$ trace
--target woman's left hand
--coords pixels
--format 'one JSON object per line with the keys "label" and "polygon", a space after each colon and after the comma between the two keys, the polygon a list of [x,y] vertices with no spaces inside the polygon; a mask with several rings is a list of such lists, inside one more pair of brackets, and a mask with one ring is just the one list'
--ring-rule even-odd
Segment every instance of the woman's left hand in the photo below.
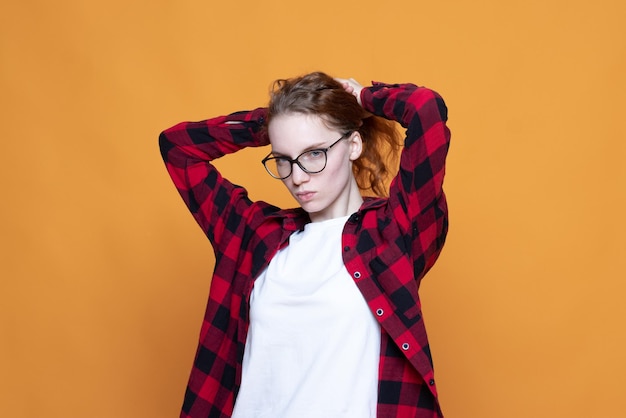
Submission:
{"label": "woman's left hand", "polygon": [[335,78],[335,80],[342,84],[343,88],[349,93],[356,97],[359,104],[362,105],[360,96],[363,86],[353,78],[345,79],[339,78]]}

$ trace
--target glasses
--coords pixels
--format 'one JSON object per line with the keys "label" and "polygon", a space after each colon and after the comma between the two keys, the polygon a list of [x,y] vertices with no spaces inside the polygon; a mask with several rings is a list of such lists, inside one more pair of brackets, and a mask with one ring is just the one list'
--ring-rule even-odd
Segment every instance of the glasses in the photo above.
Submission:
{"label": "glasses", "polygon": [[304,172],[311,174],[319,173],[325,169],[327,162],[327,152],[343,139],[349,136],[350,132],[343,135],[336,141],[326,148],[309,150],[304,152],[294,159],[282,156],[274,157],[269,155],[262,160],[262,163],[269,174],[273,177],[280,180],[288,178],[292,174],[293,164],[297,164]]}

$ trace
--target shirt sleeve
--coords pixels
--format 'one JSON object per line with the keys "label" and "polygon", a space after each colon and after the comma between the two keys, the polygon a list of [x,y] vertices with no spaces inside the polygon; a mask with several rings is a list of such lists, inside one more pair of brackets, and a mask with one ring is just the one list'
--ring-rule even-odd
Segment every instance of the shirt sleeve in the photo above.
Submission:
{"label": "shirt sleeve", "polygon": [[445,171],[445,162],[449,146],[450,132],[447,126],[447,107],[439,94],[429,89],[411,84],[384,84],[375,82],[372,86],[362,89],[361,98],[364,108],[376,115],[398,122],[407,130],[398,173],[391,183],[389,194],[389,207],[394,218],[405,235],[406,246],[411,249],[414,260],[416,279],[420,278],[432,267],[440,252],[446,237],[448,225],[448,214],[446,200],[443,190],[443,183]]}
{"label": "shirt sleeve", "polygon": [[251,111],[244,111],[197,122],[182,122],[162,132],[159,137],[160,151],[169,175],[188,208],[216,250],[226,232],[233,234],[232,227],[243,224],[244,218],[248,217],[253,206],[244,188],[234,185],[223,177],[211,163],[212,160],[246,147],[259,147],[270,143],[263,127],[267,111],[265,107]]}

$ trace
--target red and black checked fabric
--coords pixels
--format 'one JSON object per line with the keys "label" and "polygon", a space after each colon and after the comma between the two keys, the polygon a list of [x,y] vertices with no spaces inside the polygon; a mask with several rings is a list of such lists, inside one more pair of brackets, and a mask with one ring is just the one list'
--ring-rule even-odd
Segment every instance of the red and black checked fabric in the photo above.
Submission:
{"label": "red and black checked fabric", "polygon": [[[381,326],[382,331],[379,369],[378,418],[402,417],[433,418],[442,416],[437,396],[431,357],[418,294],[420,281],[438,258],[446,237],[448,224],[446,200],[442,188],[450,133],[446,125],[447,109],[441,97],[431,90],[410,84],[394,85],[375,83],[361,92],[363,107],[376,115],[400,122],[407,131],[398,174],[391,184],[389,198],[368,198],[359,210],[349,218],[343,233],[344,263]],[[283,210],[263,202],[252,202],[244,189],[223,178],[210,161],[243,148],[267,145],[269,141],[264,130],[266,108],[261,108],[197,122],[183,122],[160,134],[161,152],[169,174],[187,206],[213,245],[216,262],[198,348],[189,380],[181,413],[182,418],[230,417],[240,385],[242,361],[248,326],[249,298],[255,279],[282,246],[287,245],[289,235],[311,221],[302,209]],[[355,340],[354,349],[359,350],[359,342]]]}

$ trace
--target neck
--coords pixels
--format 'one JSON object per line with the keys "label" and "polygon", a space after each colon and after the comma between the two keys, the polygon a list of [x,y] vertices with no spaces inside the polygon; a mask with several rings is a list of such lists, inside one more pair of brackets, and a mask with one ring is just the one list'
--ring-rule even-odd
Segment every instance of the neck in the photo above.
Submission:
{"label": "neck", "polygon": [[331,211],[324,211],[316,213],[309,213],[312,222],[317,222],[350,215],[358,211],[364,201],[355,179],[352,179],[348,187],[348,191],[347,192],[340,202],[337,202]]}

